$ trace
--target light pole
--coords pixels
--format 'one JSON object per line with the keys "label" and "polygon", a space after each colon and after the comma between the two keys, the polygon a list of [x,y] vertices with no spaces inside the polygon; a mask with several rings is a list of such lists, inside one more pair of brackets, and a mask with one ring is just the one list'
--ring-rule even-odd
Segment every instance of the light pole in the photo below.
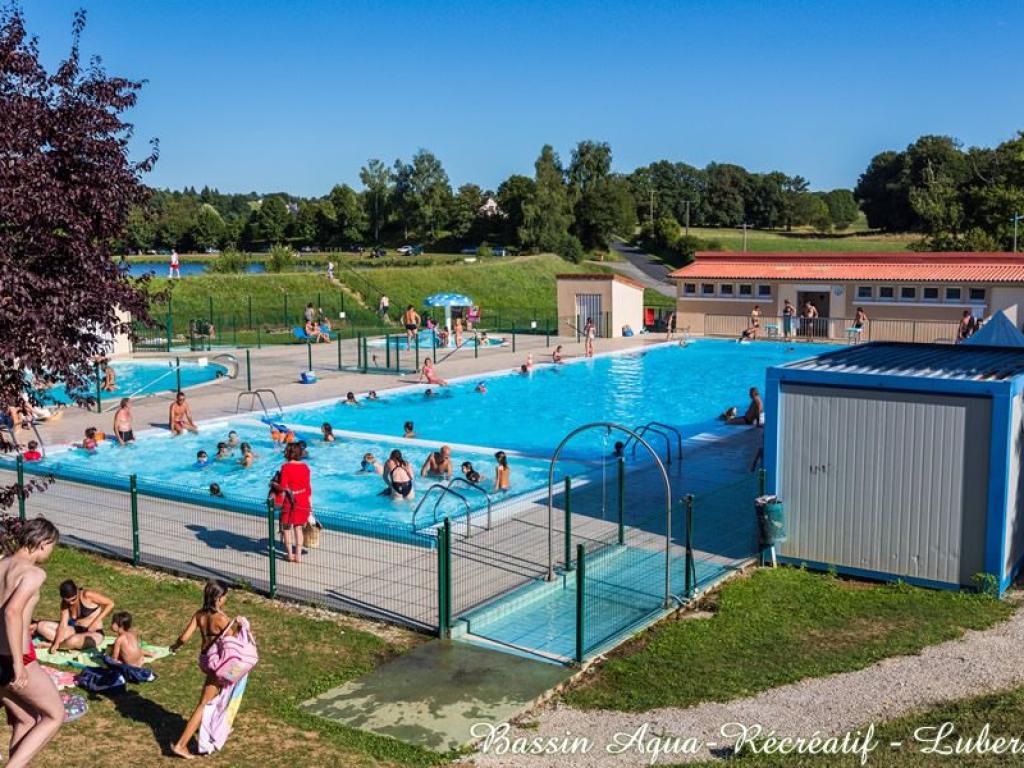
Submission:
{"label": "light pole", "polygon": [[1018,238],[1018,226],[1021,219],[1024,218],[1021,213],[1015,213],[1012,219],[1014,225],[1013,238],[1013,246],[1012,250],[1015,254],[1017,252]]}
{"label": "light pole", "polygon": [[747,235],[748,223],[744,221],[742,224],[743,232],[743,242],[742,251],[745,253],[747,250]]}

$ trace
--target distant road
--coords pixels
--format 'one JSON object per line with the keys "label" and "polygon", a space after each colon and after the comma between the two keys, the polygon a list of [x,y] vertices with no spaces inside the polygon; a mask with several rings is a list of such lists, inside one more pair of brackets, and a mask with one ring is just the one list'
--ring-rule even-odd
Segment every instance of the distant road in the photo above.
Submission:
{"label": "distant road", "polygon": [[655,289],[664,295],[672,298],[676,296],[675,286],[666,278],[672,270],[656,260],[653,256],[642,251],[621,241],[613,241],[610,247],[625,259],[626,263],[609,262],[606,266],[638,280],[648,287]]}

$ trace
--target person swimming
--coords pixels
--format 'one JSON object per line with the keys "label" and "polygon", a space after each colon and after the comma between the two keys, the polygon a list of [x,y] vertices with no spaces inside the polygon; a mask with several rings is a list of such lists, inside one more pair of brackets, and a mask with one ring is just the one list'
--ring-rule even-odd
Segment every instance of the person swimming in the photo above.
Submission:
{"label": "person swimming", "polygon": [[530,368],[524,363],[520,368],[519,370],[520,374],[527,375],[530,373]]}
{"label": "person swimming", "polygon": [[354,392],[348,391],[344,400],[343,404],[347,406],[358,406],[359,404],[355,397]]}
{"label": "person swimming", "polygon": [[372,401],[378,401],[378,396],[375,390],[370,390],[367,396],[367,400]]}
{"label": "person swimming", "polygon": [[362,459],[359,473],[371,474],[383,475],[383,468],[372,453],[365,453]]}
{"label": "person swimming", "polygon": [[321,428],[322,434],[322,438],[324,442],[331,443],[335,442],[335,438],[332,425],[328,422],[324,422]]}
{"label": "person swimming", "polygon": [[413,475],[411,466],[402,456],[399,450],[393,450],[388,463],[392,465],[386,476],[391,492],[391,498],[396,501],[412,501],[415,496],[413,486]]}
{"label": "person swimming", "polygon": [[241,457],[238,462],[242,467],[247,468],[251,467],[256,457],[249,443],[247,442],[240,443]]}
{"label": "person swimming", "polygon": [[217,445],[217,452],[215,456],[215,460],[222,460],[231,458],[232,452],[227,442],[219,442]]}
{"label": "person swimming", "polygon": [[479,483],[481,479],[480,472],[476,471],[470,461],[464,461],[461,465],[461,469],[464,477],[467,481],[475,485]]}
{"label": "person swimming", "polygon": [[85,428],[83,441],[75,446],[91,453],[96,451],[98,447],[98,443],[100,439],[98,431],[94,426],[86,429]]}
{"label": "person swimming", "polygon": [[404,432],[404,437],[409,439],[416,438],[416,433],[414,429],[414,425],[412,421],[406,421],[403,426]]}
{"label": "person swimming", "polygon": [[223,497],[224,495],[218,483],[211,483],[209,487],[209,491],[211,496],[216,497]]}
{"label": "person swimming", "polygon": [[208,455],[206,451],[201,450],[197,452],[196,461],[193,466],[198,469],[204,468],[210,465],[210,461]]}
{"label": "person swimming", "polygon": [[240,440],[237,432],[233,430],[228,432],[227,441],[228,446],[232,449],[238,448],[240,444]]}
{"label": "person swimming", "polygon": [[435,397],[437,394],[430,388],[429,388],[424,392],[424,396],[428,398]]}
{"label": "person swimming", "polygon": [[487,387],[485,382],[481,381],[476,386],[474,390],[476,393],[483,394],[487,394]]}
{"label": "person swimming", "polygon": [[552,354],[552,363],[559,364],[563,362],[562,345],[557,345]]}

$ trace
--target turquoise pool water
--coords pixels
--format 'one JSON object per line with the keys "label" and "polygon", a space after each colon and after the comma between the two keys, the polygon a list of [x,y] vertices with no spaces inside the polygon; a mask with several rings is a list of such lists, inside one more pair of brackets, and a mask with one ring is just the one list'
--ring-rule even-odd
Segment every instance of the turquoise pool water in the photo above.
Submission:
{"label": "turquoise pool water", "polygon": [[[103,392],[102,397],[104,401],[130,396],[135,397],[176,390],[177,384],[174,360],[154,360],[150,361],[113,361],[109,363],[116,373],[116,388],[110,392]],[[185,388],[210,381],[226,374],[228,370],[223,366],[211,363],[202,365],[194,361],[181,361],[181,387]],[[47,401],[58,403],[68,403],[72,401],[62,383],[44,391],[41,396]],[[86,393],[95,396],[95,385]]]}
{"label": "turquoise pool water", "polygon": [[[773,343],[739,344],[731,341],[697,340],[684,348],[675,345],[658,347],[642,352],[607,356],[561,365],[539,365],[528,376],[517,373],[486,378],[487,394],[474,392],[478,380],[463,381],[446,388],[431,387],[437,396],[425,397],[426,384],[411,392],[382,393],[378,402],[364,401],[360,407],[331,404],[292,409],[286,415],[286,422],[316,426],[327,420],[336,428],[375,434],[401,434],[404,421],[413,420],[418,437],[514,450],[548,456],[567,433],[586,422],[609,421],[633,427],[657,420],[677,427],[689,435],[718,423],[715,418],[730,405],[745,410],[750,386],[764,388],[766,369],[832,349],[819,345]],[[577,444],[592,456],[596,437],[568,447],[572,453]]]}
{"label": "turquoise pool water", "polygon": [[[392,351],[396,350],[405,351],[415,348],[415,341],[411,347],[408,338],[400,333],[396,333],[388,339],[374,339],[367,342],[367,347],[383,349],[389,344]],[[419,348],[421,356],[431,354],[434,349],[435,340],[433,331],[424,330],[418,333]],[[485,339],[479,339],[481,348],[502,346],[507,340],[503,337],[489,336]],[[463,346],[472,349],[477,345],[478,338],[471,333],[465,333],[463,339]],[[443,348],[438,342],[437,353],[439,358],[454,346]],[[450,344],[454,345],[453,337]]]}
{"label": "turquoise pool water", "polygon": [[[685,347],[669,346],[556,366],[544,364],[528,375],[511,373],[457,383],[426,398],[426,385],[381,396],[381,400],[356,407],[329,402],[290,409],[279,419],[309,443],[315,508],[324,523],[342,526],[348,521],[378,521],[412,531],[414,503],[395,502],[378,494],[384,485],[378,476],[358,472],[363,453],[372,452],[382,463],[393,448],[400,448],[418,471],[433,446],[451,442],[454,465],[470,460],[483,477],[483,487],[492,489],[496,449],[511,451],[513,494],[547,489],[548,458],[559,441],[574,428],[590,421],[609,421],[635,427],[654,420],[677,426],[687,437],[717,423],[716,416],[728,406],[746,407],[749,386],[764,386],[767,367],[825,351],[822,346],[699,340]],[[123,448],[106,442],[93,455],[77,449],[52,454],[41,467],[64,476],[126,483],[127,476],[136,473],[141,491],[196,493],[204,502],[261,509],[271,477],[281,463],[266,426],[248,417],[201,425],[200,434],[172,438],[165,433],[144,436],[134,445]],[[569,445],[556,476],[579,475],[600,466],[610,455],[617,437],[591,432]],[[235,457],[201,469],[194,466],[198,449],[212,456],[232,428],[252,444],[259,459],[251,469],[240,468]],[[337,429],[363,434],[324,445],[318,431],[326,420]],[[406,420],[413,420],[421,446],[401,439]],[[183,384],[196,382],[188,373],[209,376],[211,367],[183,369]],[[212,500],[207,490],[214,481],[222,487],[226,502]],[[450,498],[437,511],[461,514],[461,503]],[[465,493],[474,510],[486,507],[482,493]],[[416,495],[422,495],[433,481],[416,478]],[[164,370],[157,364],[133,364],[151,368],[150,376]],[[486,381],[486,395],[473,391],[479,380]]]}

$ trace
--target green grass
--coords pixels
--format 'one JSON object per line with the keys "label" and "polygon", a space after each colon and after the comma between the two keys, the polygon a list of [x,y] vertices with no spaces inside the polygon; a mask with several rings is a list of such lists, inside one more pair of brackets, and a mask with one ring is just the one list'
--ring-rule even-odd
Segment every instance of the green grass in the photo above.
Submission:
{"label": "green grass", "polygon": [[791,568],[759,570],[722,588],[714,618],[684,620],[661,624],[617,651],[582,684],[567,694],[567,702],[576,707],[639,711],[665,706],[684,707],[704,701],[725,701],[810,677],[859,669],[890,656],[915,653],[924,646],[959,637],[965,629],[981,629],[1007,617],[1013,608],[1005,603],[983,595],[921,589],[902,585],[865,584]]}
{"label": "green grass", "polygon": [[[919,236],[899,234],[858,233],[827,235],[805,232],[768,231],[749,229],[747,233],[747,250],[752,252],[785,251],[814,252],[818,251],[859,252],[897,252],[906,251],[910,243],[914,242]],[[690,234],[709,241],[714,240],[719,242],[725,251],[743,251],[743,229],[690,227]]]}
{"label": "green grass", "polygon": [[[989,738],[1021,738],[1021,724],[1024,720],[1024,687],[1013,690],[965,699],[934,707],[900,718],[876,725],[875,738],[879,746],[868,758],[867,764],[889,768],[929,768],[936,765],[976,768],[998,765],[1019,764],[1020,757],[998,756],[985,756],[972,753],[953,755],[924,754],[920,751],[934,730],[922,733],[920,742],[914,739],[914,732],[920,728],[934,729],[946,722],[953,723],[955,731],[941,744],[945,747],[954,747],[957,738],[976,738],[987,724],[990,729]],[[860,757],[851,755],[828,756],[761,756],[748,753],[732,758],[728,764],[744,768],[798,768],[827,766],[831,768],[861,768]],[[722,766],[720,759],[697,764],[701,766]],[[893,742],[902,742],[902,746],[891,750],[888,745]]]}
{"label": "green grass", "polygon": [[[442,760],[431,753],[314,718],[297,710],[297,703],[361,675],[419,641],[418,635],[391,627],[380,628],[375,634],[363,629],[372,625],[341,617],[313,618],[298,611],[241,591],[229,592],[227,611],[234,615],[245,615],[252,624],[262,659],[252,673],[235,729],[222,754],[204,759],[204,766],[260,765],[293,768],[300,765],[430,765]],[[197,699],[203,678],[196,665],[197,637],[176,656],[153,662],[158,681],[131,687],[125,695],[90,695],[88,714],[62,729],[40,764],[68,764],[69,755],[89,755],[90,766],[130,765],[134,768],[166,764],[161,752],[178,736]],[[120,609],[129,610],[143,639],[159,644],[171,644],[201,602],[201,584],[116,564],[69,549],[58,549],[46,567],[48,575],[37,615],[55,618],[59,601],[56,587],[66,577],[109,595]]]}

